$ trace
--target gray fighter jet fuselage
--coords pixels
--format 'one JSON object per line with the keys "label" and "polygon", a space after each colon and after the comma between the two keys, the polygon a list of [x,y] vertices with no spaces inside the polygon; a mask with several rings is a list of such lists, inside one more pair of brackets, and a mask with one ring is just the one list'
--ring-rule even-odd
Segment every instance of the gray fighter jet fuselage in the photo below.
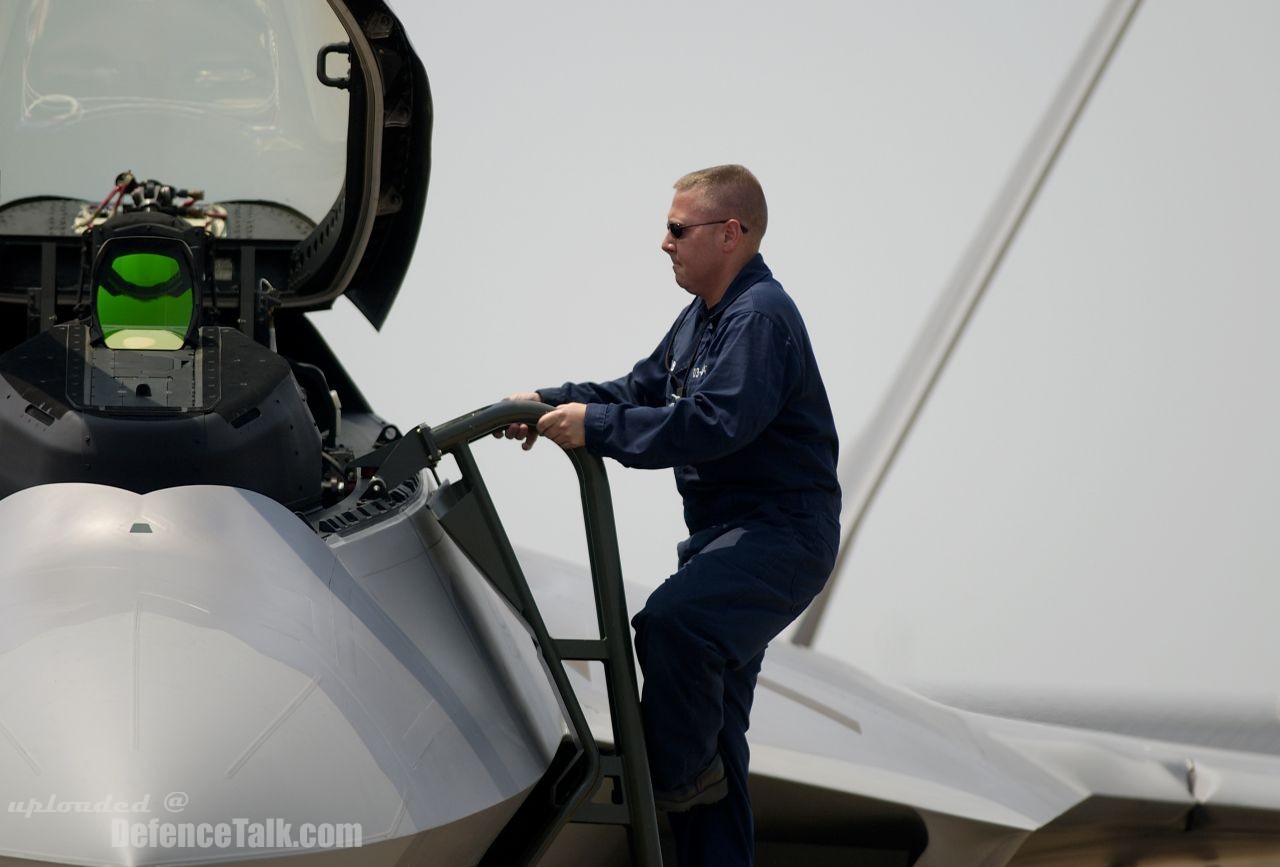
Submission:
{"label": "gray fighter jet fuselage", "polygon": [[[77,3],[25,0],[0,7],[0,546],[0,866],[203,864],[517,865],[660,864],[659,842],[638,727],[626,616],[642,599],[621,581],[606,482],[598,460],[570,453],[583,495],[591,569],[510,547],[468,443],[513,420],[536,418],[539,406],[509,401],[439,425],[401,430],[376,414],[306,316],[345,294],[376,328],[385,322],[413,253],[428,189],[432,108],[426,74],[395,15],[379,0],[257,0]],[[762,673],[751,734],[760,864],[909,865],[1266,864],[1279,857],[1280,761],[1266,757],[982,716],[942,706],[800,647],[777,647]],[[439,478],[443,456],[453,457],[458,477]]]}

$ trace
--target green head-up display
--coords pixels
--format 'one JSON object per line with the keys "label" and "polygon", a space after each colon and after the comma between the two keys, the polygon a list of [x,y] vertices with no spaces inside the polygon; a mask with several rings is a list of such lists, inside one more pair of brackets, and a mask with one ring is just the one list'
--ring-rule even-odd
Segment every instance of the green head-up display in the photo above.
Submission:
{"label": "green head-up display", "polygon": [[109,245],[97,268],[94,311],[106,345],[110,349],[169,350],[181,348],[185,343],[195,313],[194,286],[189,260],[179,244],[159,243],[154,251],[139,250],[137,243]]}

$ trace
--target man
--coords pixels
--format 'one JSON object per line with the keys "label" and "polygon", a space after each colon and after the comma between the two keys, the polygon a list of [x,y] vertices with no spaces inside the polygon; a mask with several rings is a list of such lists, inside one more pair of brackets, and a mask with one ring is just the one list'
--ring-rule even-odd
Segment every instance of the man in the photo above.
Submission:
{"label": "man", "polygon": [[837,436],[826,394],[801,316],[757,252],[768,222],[761,184],[744,166],[726,165],[693,172],[677,180],[662,248],[671,259],[676,282],[695,297],[654,350],[626,376],[608,383],[574,383],[511,396],[554,405],[533,430],[514,424],[505,433],[531,447],[540,433],[565,448],[581,447],[634,468],[674,467],[690,537],[677,546],[678,567],[634,618],[637,656],[644,676],[642,711],[656,800],[669,814],[681,865],[750,865],[753,857],[753,825],[747,788],[748,747],[745,736],[754,688],[767,643],[802,611],[828,578],[838,545],[840,492],[836,477]]}

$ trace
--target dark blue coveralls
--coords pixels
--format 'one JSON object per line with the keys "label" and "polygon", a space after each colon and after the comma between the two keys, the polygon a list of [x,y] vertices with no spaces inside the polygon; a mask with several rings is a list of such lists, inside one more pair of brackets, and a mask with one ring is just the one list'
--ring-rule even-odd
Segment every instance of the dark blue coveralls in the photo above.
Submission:
{"label": "dark blue coveralls", "polygon": [[539,389],[545,403],[585,402],[586,449],[635,468],[674,467],[690,537],[678,545],[678,569],[652,595],[633,621],[638,659],[644,675],[642,707],[654,789],[675,790],[689,783],[721,753],[730,791],[724,801],[669,815],[681,865],[750,865],[753,858],[753,823],[747,787],[748,748],[745,735],[756,680],[768,642],[799,614],[828,579],[838,547],[840,491],[836,475],[837,433],[805,326],[797,309],[758,254],[739,273],[716,306],[708,311],[699,298],[683,311],[651,355],[618,380]]}

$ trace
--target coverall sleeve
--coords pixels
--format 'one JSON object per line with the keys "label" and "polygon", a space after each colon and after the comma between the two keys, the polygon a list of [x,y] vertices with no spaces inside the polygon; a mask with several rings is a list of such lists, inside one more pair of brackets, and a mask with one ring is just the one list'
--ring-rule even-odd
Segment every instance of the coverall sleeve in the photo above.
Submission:
{"label": "coverall sleeve", "polygon": [[628,467],[659,468],[700,463],[720,458],[750,443],[778,414],[798,380],[799,355],[787,329],[768,315],[752,310],[723,321],[707,357],[713,359],[692,394],[658,407],[624,402],[588,405],[584,430],[587,448],[595,454],[613,458]]}
{"label": "coverall sleeve", "polygon": [[671,330],[648,357],[637,362],[631,372],[617,379],[601,383],[590,382],[578,383],[567,382],[560,386],[537,389],[544,403],[554,406],[571,402],[590,404],[632,404],[640,406],[662,406],[665,401],[668,373],[665,366],[666,351],[671,335]]}

